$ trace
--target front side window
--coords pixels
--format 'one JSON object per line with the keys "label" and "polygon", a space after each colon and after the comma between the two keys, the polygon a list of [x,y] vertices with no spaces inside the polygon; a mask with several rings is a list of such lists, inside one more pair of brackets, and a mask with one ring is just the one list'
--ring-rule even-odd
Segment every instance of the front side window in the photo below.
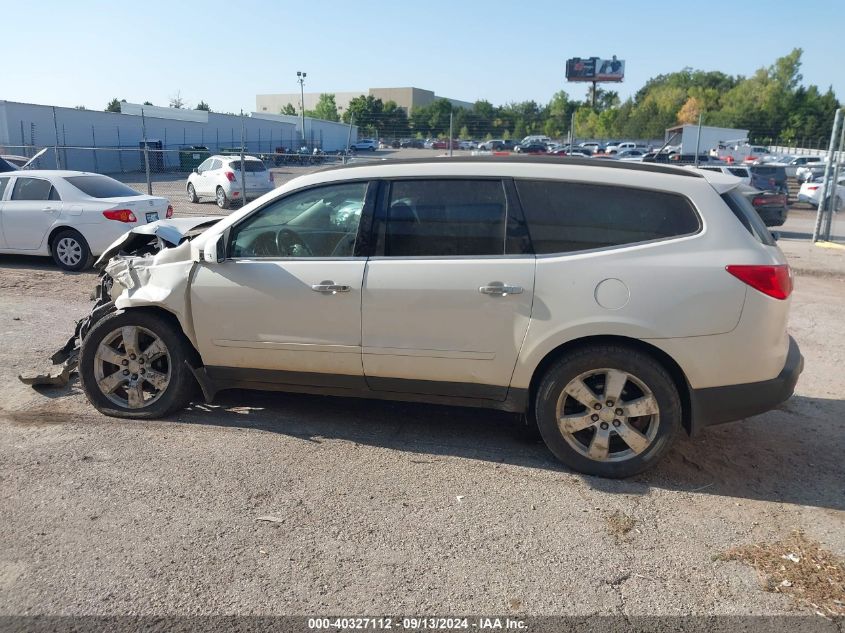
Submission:
{"label": "front side window", "polygon": [[210,158],[202,162],[197,168],[198,173],[201,173],[210,169],[212,164],[212,159]]}
{"label": "front side window", "polygon": [[537,254],[563,253],[619,246],[697,233],[700,227],[698,215],[688,200],[677,194],[624,187],[567,182],[521,180],[516,182],[534,249]]}
{"label": "front side window", "polygon": [[410,180],[392,182],[385,217],[380,219],[377,235],[376,254],[393,257],[426,256],[479,256],[504,254],[507,207],[503,183],[498,180]]}
{"label": "front side window", "polygon": [[221,168],[222,162],[220,159],[213,159],[210,165],[207,169],[212,171],[217,170]]}
{"label": "front side window", "polygon": [[323,186],[288,195],[266,205],[234,227],[229,257],[241,258],[288,257],[350,257],[354,255],[355,245],[368,182],[355,182]]}
{"label": "front side window", "polygon": [[49,200],[52,186],[49,181],[38,178],[33,178],[17,177],[14,188],[12,193],[11,200],[24,201],[38,201]]}
{"label": "front side window", "polygon": [[6,187],[9,180],[9,178],[0,178],[0,201],[2,201],[5,190]]}

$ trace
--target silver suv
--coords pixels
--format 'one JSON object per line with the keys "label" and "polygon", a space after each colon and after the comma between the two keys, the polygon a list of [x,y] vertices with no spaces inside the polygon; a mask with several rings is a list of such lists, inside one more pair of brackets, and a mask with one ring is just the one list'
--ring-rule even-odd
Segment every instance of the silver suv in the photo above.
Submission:
{"label": "silver suv", "polygon": [[610,477],[631,476],[657,463],[681,431],[694,435],[707,425],[743,418],[768,410],[790,397],[804,361],[786,329],[792,280],[785,258],[745,197],[736,191],[740,179],[699,170],[575,159],[469,157],[405,161],[334,168],[297,178],[223,219],[184,218],[141,227],[113,245],[97,264],[106,271],[92,318],[80,324],[80,376],[87,398],[102,413],[127,418],[159,418],[181,409],[201,390],[208,401],[220,390],[235,387],[489,407],[519,413],[537,427],[551,452],[575,471]]}

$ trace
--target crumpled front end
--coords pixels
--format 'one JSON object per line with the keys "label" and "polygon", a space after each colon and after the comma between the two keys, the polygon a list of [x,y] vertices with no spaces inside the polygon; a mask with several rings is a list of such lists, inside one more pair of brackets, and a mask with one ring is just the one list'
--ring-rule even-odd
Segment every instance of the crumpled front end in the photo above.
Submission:
{"label": "crumpled front end", "polygon": [[137,227],[116,240],[94,264],[100,271],[97,286],[92,294],[94,305],[90,314],[76,323],[73,333],[62,347],[49,358],[53,364],[62,366],[59,372],[18,378],[25,383],[33,386],[44,385],[61,386],[66,385],[77,366],[82,342],[92,327],[102,318],[118,309],[149,306],[160,307],[174,314],[179,320],[189,338],[194,341],[193,329],[186,313],[189,304],[188,287],[192,265],[190,240],[218,221],[219,217],[204,217],[161,221]]}

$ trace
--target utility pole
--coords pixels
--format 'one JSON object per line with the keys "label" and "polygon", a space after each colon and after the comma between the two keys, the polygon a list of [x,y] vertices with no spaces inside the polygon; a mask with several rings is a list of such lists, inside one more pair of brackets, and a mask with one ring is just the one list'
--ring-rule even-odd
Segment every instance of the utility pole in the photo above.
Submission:
{"label": "utility pole", "polygon": [[56,169],[61,169],[60,159],[58,149],[59,143],[59,139],[57,122],[56,111],[55,107],[52,107],[52,116],[54,125],[55,137],[55,153]]}
{"label": "utility pole", "polygon": [[354,123],[354,111],[350,117],[346,147],[343,158],[343,164],[346,164],[348,159],[349,149],[351,142],[351,138],[352,130]]}
{"label": "utility pole", "polygon": [[241,111],[241,119],[242,121],[241,138],[240,159],[241,163],[241,185],[242,191],[241,206],[246,205],[246,192],[245,177],[246,171],[244,142],[245,144],[245,121],[242,108]]}
{"label": "utility pole", "polygon": [[[838,109],[835,115],[833,127],[831,135],[829,148],[827,152],[825,170],[823,178],[823,186],[825,191],[831,191],[831,182],[833,174],[833,166],[834,156],[837,149],[837,137],[839,133],[839,128],[842,122],[843,109]],[[813,242],[819,241],[822,230],[822,223],[825,213],[824,208],[826,203],[823,196],[818,207],[816,221],[813,234]]]}
{"label": "utility pole", "polygon": [[141,109],[142,129],[142,133],[144,149],[143,156],[144,154],[145,172],[147,185],[148,195],[152,195],[152,189],[150,173],[149,154],[146,132],[144,109]]}
{"label": "utility pole", "polygon": [[702,113],[699,114],[697,137],[694,163],[695,167],[699,167],[699,154],[701,134],[702,124]]}
{"label": "utility pole", "polygon": [[449,146],[449,156],[452,157],[453,155],[453,112],[454,111],[450,110],[450,115],[449,138],[448,142]]}
{"label": "utility pole", "polygon": [[305,143],[305,121],[304,98],[304,83],[307,73],[301,71],[297,71],[298,83],[299,81],[301,92],[301,128],[302,142]]}

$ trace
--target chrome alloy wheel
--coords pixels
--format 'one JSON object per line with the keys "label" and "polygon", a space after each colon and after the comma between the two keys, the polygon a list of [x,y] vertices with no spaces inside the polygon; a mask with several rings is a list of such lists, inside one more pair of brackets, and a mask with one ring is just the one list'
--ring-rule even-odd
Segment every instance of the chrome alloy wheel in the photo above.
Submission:
{"label": "chrome alloy wheel", "polygon": [[629,459],[644,452],[654,442],[660,420],[659,406],[653,393],[645,384],[632,374],[617,369],[601,368],[582,373],[568,383],[557,400],[556,417],[559,429],[563,437],[570,446],[585,457],[599,462],[617,462]]}
{"label": "chrome alloy wheel", "polygon": [[78,265],[82,258],[82,246],[79,241],[71,237],[63,237],[56,244],[56,256],[65,266],[72,267]]}
{"label": "chrome alloy wheel", "polygon": [[124,326],[109,333],[102,341],[97,349],[94,360],[94,375],[100,390],[111,402],[124,408],[137,409],[147,407],[159,399],[170,383],[172,370],[169,351],[161,338],[146,328],[135,326]]}

